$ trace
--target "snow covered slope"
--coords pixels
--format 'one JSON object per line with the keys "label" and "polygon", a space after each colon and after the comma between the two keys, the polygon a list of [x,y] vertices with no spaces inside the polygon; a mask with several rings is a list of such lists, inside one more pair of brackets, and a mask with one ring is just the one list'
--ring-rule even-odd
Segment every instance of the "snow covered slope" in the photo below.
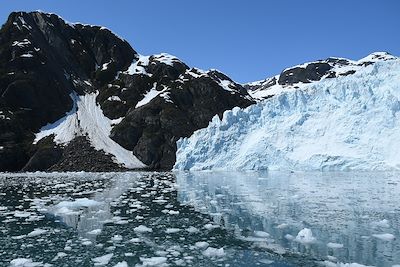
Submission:
{"label": "snow covered slope", "polygon": [[109,137],[111,132],[113,121],[106,117],[100,107],[96,102],[96,97],[98,93],[93,93],[79,96],[75,93],[70,95],[74,102],[73,109],[62,118],[54,123],[44,126],[39,133],[36,134],[35,142],[37,142],[43,138],[50,135],[54,135],[54,141],[58,144],[66,144],[73,140],[76,136],[86,136],[94,147],[98,150],[104,150],[107,154],[111,154],[113,157],[115,162],[129,168],[143,168],[147,166],[134,156],[132,152],[125,149],[118,144]]}
{"label": "snow covered slope", "polygon": [[[400,59],[379,53],[345,67],[355,69],[348,75],[337,75],[328,79],[323,78],[311,83],[302,82],[299,87],[287,90],[275,90],[271,97],[245,109],[236,108],[225,112],[222,121],[215,116],[207,128],[198,130],[189,138],[181,139],[178,143],[177,160],[174,169],[189,170],[219,169],[256,170],[264,169],[277,170],[346,170],[350,169],[365,170],[377,170],[400,169],[400,122],[399,118],[400,104]],[[281,89],[291,87],[290,83],[282,83]]]}

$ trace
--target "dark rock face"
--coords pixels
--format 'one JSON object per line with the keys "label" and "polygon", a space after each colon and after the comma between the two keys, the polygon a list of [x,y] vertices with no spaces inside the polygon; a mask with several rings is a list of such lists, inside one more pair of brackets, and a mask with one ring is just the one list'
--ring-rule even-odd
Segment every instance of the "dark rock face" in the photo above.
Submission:
{"label": "dark rock face", "polygon": [[[153,169],[171,169],[175,162],[176,142],[179,138],[190,136],[195,130],[206,127],[214,115],[222,116],[223,112],[236,106],[246,107],[254,102],[243,87],[235,83],[223,74],[215,70],[206,72],[195,69],[190,69],[176,58],[171,65],[155,61],[150,57],[149,64],[143,67],[146,74],[141,73],[135,74],[121,74],[114,84],[108,86],[104,90],[100,89],[99,101],[107,115],[111,118],[124,117],[120,124],[114,127],[111,134],[111,138],[126,149],[131,150],[144,163]],[[145,105],[135,108],[144,95],[152,90],[159,94]],[[101,101],[111,96],[111,91],[122,100],[120,101]],[[221,83],[226,83],[227,87],[222,89]]]}
{"label": "dark rock face", "polygon": [[318,62],[314,63],[307,64],[306,68],[302,67],[297,67],[289,69],[283,71],[279,77],[278,84],[283,85],[292,85],[300,82],[305,83],[309,83],[312,81],[317,81],[321,79],[321,77],[325,76],[332,67],[327,63]]}
{"label": "dark rock face", "polygon": [[[170,169],[175,162],[176,142],[179,138],[191,135],[195,130],[205,127],[214,115],[221,116],[223,112],[236,106],[245,107],[254,102],[243,87],[235,83],[218,71],[203,72],[189,67],[178,59],[164,54],[147,57],[140,57],[127,42],[121,39],[105,28],[78,24],[69,24],[55,14],[15,12],[10,15],[7,21],[0,30],[0,171],[77,170],[120,170],[121,166],[113,162],[112,156],[93,148],[90,141],[79,137],[68,144],[55,144],[51,136],[33,145],[35,134],[46,124],[55,122],[72,109],[73,103],[71,94],[82,95],[93,92],[98,92],[97,101],[108,119],[121,119],[111,131],[111,138],[123,147],[129,150],[152,169]],[[81,154],[91,158],[92,162],[88,162]]]}
{"label": "dark rock face", "polygon": [[44,171],[46,170],[56,163],[62,159],[63,148],[59,146],[53,142],[53,136],[48,137],[44,138],[38,142],[38,144],[34,147],[34,151],[32,151],[32,155],[29,160],[26,164],[22,169],[22,171]]}

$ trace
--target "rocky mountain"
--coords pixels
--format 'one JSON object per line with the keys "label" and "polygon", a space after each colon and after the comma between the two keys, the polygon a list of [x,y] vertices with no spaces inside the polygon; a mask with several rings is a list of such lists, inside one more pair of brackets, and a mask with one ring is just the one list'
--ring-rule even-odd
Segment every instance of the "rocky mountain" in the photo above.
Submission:
{"label": "rocky mountain", "polygon": [[0,30],[0,171],[34,171],[41,170],[64,171],[98,171],[141,168],[158,169],[169,169],[175,164],[176,141],[182,137],[188,137],[196,130],[206,127],[211,118],[237,106],[244,108],[255,102],[244,87],[216,70],[204,71],[190,67],[175,57],[167,54],[141,56],[124,40],[103,27],[68,23],[57,15],[38,12],[14,12]]}

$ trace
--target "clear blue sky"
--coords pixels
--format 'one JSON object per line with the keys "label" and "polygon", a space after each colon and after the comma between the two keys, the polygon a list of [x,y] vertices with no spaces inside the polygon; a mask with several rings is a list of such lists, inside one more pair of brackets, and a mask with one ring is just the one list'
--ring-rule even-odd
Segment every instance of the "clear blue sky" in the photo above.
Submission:
{"label": "clear blue sky", "polygon": [[279,73],[283,68],[308,61],[334,56],[358,59],[374,51],[385,51],[400,56],[400,0],[336,0],[332,1],[318,0],[205,0],[198,1],[182,0],[106,0],[43,0],[39,1],[25,0],[1,0],[0,20],[4,22],[11,11],[20,10],[26,11],[39,10],[56,13],[71,22],[80,22],[105,26],[129,41],[135,50],[144,55],[165,52],[175,55],[189,65],[204,69],[215,68],[222,71],[238,82],[245,82],[259,80]]}

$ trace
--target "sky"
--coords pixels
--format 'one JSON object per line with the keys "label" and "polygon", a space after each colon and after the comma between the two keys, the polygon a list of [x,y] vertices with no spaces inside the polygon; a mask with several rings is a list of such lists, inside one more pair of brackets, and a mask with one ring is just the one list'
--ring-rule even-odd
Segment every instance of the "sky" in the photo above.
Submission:
{"label": "sky", "polygon": [[278,74],[285,68],[302,63],[334,56],[355,59],[359,59],[373,52],[386,51],[400,57],[400,0],[260,0],[203,0],[199,1],[177,0],[56,0],[42,0],[38,1],[26,0],[1,0],[0,9],[0,21],[4,24],[10,12],[39,10],[58,14],[68,21],[105,26],[128,41],[137,52],[143,55],[156,54],[166,52],[176,56],[190,66],[205,69],[215,68],[225,73],[237,82],[249,82],[259,80]]}

